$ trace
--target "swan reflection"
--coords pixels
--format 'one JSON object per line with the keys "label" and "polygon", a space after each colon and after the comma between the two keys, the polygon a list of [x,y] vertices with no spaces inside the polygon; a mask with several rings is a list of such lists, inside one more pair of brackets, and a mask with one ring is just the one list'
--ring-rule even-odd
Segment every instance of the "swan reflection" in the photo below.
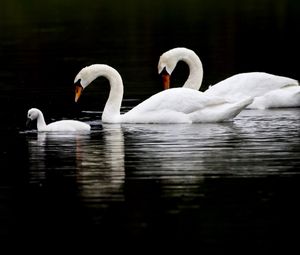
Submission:
{"label": "swan reflection", "polygon": [[30,182],[42,185],[46,182],[52,181],[54,186],[58,176],[62,176],[72,181],[77,196],[89,206],[93,206],[97,203],[106,206],[108,201],[124,201],[124,185],[127,190],[139,183],[143,186],[151,183],[150,187],[159,187],[161,194],[168,196],[192,196],[199,193],[194,190],[201,188],[205,178],[231,177],[253,177],[288,173],[293,173],[299,164],[299,159],[294,157],[293,151],[297,151],[299,147],[299,120],[299,110],[285,110],[245,111],[233,122],[206,124],[151,124],[109,124],[98,126],[90,134],[52,133],[28,134],[29,154]]}
{"label": "swan reflection", "polygon": [[[30,179],[32,183],[38,183],[41,185],[50,181],[56,181],[59,176],[72,181],[82,201],[89,203],[108,199],[123,200],[122,189],[124,178],[124,138],[120,126],[114,125],[109,126],[103,126],[102,130],[98,130],[90,133],[38,133],[37,137],[28,135]],[[51,179],[54,175],[56,177]]]}
{"label": "swan reflection", "polygon": [[[132,201],[139,201],[140,204],[144,204],[143,200],[148,198],[149,194],[159,194],[158,201],[162,198],[171,198],[183,200],[188,200],[196,196],[202,196],[201,190],[207,174],[209,171],[205,163],[205,156],[216,147],[221,140],[225,143],[234,133],[233,129],[234,123],[230,122],[221,124],[195,124],[191,125],[185,124],[179,124],[175,125],[169,124],[155,124],[151,125],[139,124],[141,125],[121,124],[125,135],[126,151],[126,181],[127,201],[130,201],[129,194]],[[138,188],[138,192],[131,192],[131,187]],[[144,194],[145,198],[139,198],[140,194]],[[213,138],[220,137],[217,139]]]}
{"label": "swan reflection", "polygon": [[[137,178],[150,178],[154,176],[162,178],[169,182],[174,181],[180,182],[208,177],[221,177],[225,176],[236,177],[263,176],[271,174],[277,174],[287,168],[281,164],[292,149],[299,141],[299,122],[294,120],[299,118],[299,110],[267,110],[263,111],[251,110],[246,110],[232,122],[188,125],[184,124],[172,125],[122,125],[126,134],[126,167],[131,165],[140,170],[134,172]],[[289,164],[294,168],[298,161],[291,157]],[[286,132],[288,126],[290,132]]]}
{"label": "swan reflection", "polygon": [[[79,162],[82,162],[77,167],[77,182],[80,184],[82,197],[86,199],[101,200],[123,200],[123,194],[122,189],[125,176],[124,161],[124,139],[122,130],[119,124],[114,125],[103,125],[101,134],[103,135],[97,139],[92,139],[81,151]],[[103,139],[103,141],[99,143],[99,139]]]}

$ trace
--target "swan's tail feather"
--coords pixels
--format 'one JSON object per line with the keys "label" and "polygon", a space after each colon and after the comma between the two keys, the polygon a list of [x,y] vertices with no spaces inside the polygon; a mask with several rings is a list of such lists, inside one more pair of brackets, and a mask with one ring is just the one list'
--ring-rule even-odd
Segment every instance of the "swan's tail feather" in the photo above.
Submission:
{"label": "swan's tail feather", "polygon": [[249,97],[236,103],[236,107],[240,108],[241,110],[249,105],[253,102],[254,98],[255,97]]}
{"label": "swan's tail feather", "polygon": [[253,98],[252,97],[248,97],[248,98],[242,100],[238,102],[232,103],[226,103],[218,105],[197,111],[194,112],[189,115],[193,122],[218,122],[227,121],[232,119],[237,116],[240,112],[253,102]]}
{"label": "swan's tail feather", "polygon": [[232,104],[232,105],[228,107],[228,109],[224,111],[224,116],[222,117],[226,118],[223,120],[227,120],[232,119],[237,116],[240,112],[253,102],[253,97],[249,97],[247,98],[242,100]]}

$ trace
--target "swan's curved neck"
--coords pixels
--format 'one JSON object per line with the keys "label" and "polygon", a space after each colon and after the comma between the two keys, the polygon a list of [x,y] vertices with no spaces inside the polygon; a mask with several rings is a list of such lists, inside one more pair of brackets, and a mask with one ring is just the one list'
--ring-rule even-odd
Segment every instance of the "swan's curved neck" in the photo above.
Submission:
{"label": "swan's curved neck", "polygon": [[114,69],[113,68],[106,65],[97,64],[92,66],[94,67],[90,71],[93,72],[94,80],[98,77],[102,76],[108,79],[110,86],[110,91],[108,99],[105,105],[105,107],[102,116],[102,121],[111,123],[118,122],[121,117],[120,112],[121,105],[123,97],[123,84],[122,79],[119,73]]}
{"label": "swan's curved neck", "polygon": [[38,113],[37,122],[37,128],[38,130],[42,130],[45,129],[46,125],[43,114],[40,110]]}
{"label": "swan's curved neck", "polygon": [[203,77],[203,69],[202,64],[198,56],[193,52],[188,51],[179,57],[179,61],[180,60],[184,62],[189,66],[189,70],[190,72],[188,78],[184,84],[183,87],[190,88],[194,89],[199,90],[201,86]]}

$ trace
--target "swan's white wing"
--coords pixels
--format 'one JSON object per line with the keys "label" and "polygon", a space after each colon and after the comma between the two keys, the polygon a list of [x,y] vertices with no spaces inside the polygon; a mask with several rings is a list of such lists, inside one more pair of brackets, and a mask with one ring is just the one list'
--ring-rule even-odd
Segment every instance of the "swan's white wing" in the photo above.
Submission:
{"label": "swan's white wing", "polygon": [[289,86],[282,88],[270,91],[271,92],[266,93],[263,95],[255,98],[253,102],[249,107],[249,108],[260,109],[275,108],[288,107],[299,107],[300,105],[300,86]]}
{"label": "swan's white wing", "polygon": [[226,100],[220,97],[212,96],[208,96],[201,92],[192,89],[184,88],[173,88],[171,89],[162,91],[152,96],[135,107],[130,111],[125,114],[139,113],[164,110],[170,110],[183,113],[190,113],[208,106],[220,104],[227,102]]}
{"label": "swan's white wing", "polygon": [[234,103],[226,103],[215,105],[210,106],[199,110],[189,114],[190,119],[194,122],[220,122],[230,120],[234,118],[237,115],[250,104],[253,102],[253,99],[250,97],[247,98]]}
{"label": "swan's white wing", "polygon": [[[201,92],[192,89],[182,88],[175,88],[166,90],[156,94],[143,102],[125,114],[122,115],[122,123],[180,123],[203,122],[212,122],[223,121],[226,119],[231,118],[237,115],[237,110],[233,109],[234,105],[229,103],[224,99],[220,97],[208,96]],[[248,104],[252,101],[252,99],[248,99]],[[245,107],[243,106],[239,106],[239,110]]]}
{"label": "swan's white wing", "polygon": [[125,123],[192,123],[192,121],[188,115],[184,113],[172,110],[164,109],[165,110],[160,110],[144,112],[143,113],[131,112],[127,114],[122,115],[122,122]]}
{"label": "swan's white wing", "polygon": [[86,123],[74,120],[60,120],[62,121],[57,121],[49,124],[47,125],[45,130],[43,131],[86,131],[90,130],[90,125],[86,124]]}
{"label": "swan's white wing", "polygon": [[254,72],[250,73],[243,73],[232,76],[210,87],[205,93],[209,95],[223,96],[231,100],[240,100],[246,96],[250,96],[255,97],[260,96],[273,90],[282,88],[288,86],[299,86],[298,82],[293,79],[261,72]]}

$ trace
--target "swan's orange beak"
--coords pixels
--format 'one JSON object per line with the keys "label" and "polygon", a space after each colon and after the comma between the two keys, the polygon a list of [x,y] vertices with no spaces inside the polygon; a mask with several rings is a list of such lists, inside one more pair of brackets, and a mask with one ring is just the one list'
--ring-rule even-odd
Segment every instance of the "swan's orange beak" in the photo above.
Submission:
{"label": "swan's orange beak", "polygon": [[164,91],[165,90],[170,88],[170,76],[171,78],[170,74],[166,73],[168,72],[163,72],[162,75],[162,79]]}
{"label": "swan's orange beak", "polygon": [[75,85],[75,101],[76,103],[79,99],[82,93],[83,89],[84,88],[80,85]]}

